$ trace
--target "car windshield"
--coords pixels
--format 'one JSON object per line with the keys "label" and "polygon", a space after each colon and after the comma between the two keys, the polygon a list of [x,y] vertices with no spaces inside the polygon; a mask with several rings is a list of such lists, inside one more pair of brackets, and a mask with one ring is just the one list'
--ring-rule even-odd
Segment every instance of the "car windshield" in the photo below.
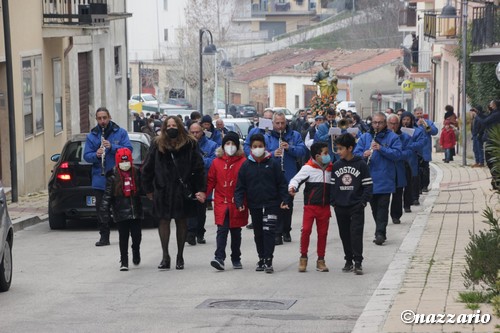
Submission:
{"label": "car windshield", "polygon": [[144,100],[145,101],[157,101],[157,99],[152,95],[142,95],[142,97]]}

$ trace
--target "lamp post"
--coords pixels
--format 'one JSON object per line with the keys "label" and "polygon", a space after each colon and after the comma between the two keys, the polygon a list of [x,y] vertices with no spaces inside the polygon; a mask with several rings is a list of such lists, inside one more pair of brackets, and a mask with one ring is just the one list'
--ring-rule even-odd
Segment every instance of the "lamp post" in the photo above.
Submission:
{"label": "lamp post", "polygon": [[462,107],[461,111],[462,115],[462,134],[463,140],[462,165],[465,166],[467,165],[466,154],[466,137],[467,133],[466,126],[466,87],[467,55],[467,23],[468,1],[464,0],[462,2],[462,74],[461,86],[462,94],[461,93],[462,101]]}
{"label": "lamp post", "polygon": [[[199,68],[199,90],[200,88],[199,95],[200,93],[199,109],[202,116],[203,114],[203,58],[203,54],[208,55],[215,55],[217,50],[215,45],[213,43],[213,37],[211,31],[205,28],[199,29],[199,63],[200,61]],[[204,49],[203,46],[203,37],[204,33],[209,33],[209,40]]]}
{"label": "lamp post", "polygon": [[[214,99],[214,110],[218,110],[218,70],[219,68],[223,70],[224,72],[224,77],[227,81],[227,71],[232,69],[232,67],[231,62],[227,60],[228,58],[225,49],[221,48],[219,48],[218,50],[217,48],[217,53],[215,56],[215,78]],[[217,63],[217,54],[221,52],[223,56],[223,60],[221,62],[219,66]],[[226,86],[225,89],[225,95],[227,91],[227,90]],[[227,111],[225,117],[227,118]],[[225,82],[225,86],[226,84],[227,82]]]}

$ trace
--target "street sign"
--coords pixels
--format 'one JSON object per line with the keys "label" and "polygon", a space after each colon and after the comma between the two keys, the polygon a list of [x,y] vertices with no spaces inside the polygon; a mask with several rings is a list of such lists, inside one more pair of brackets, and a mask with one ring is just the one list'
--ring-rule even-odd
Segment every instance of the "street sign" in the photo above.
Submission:
{"label": "street sign", "polygon": [[413,89],[426,89],[427,87],[427,82],[413,82]]}
{"label": "street sign", "polygon": [[414,87],[414,83],[410,80],[406,80],[402,82],[401,87],[403,92],[412,92],[412,91]]}

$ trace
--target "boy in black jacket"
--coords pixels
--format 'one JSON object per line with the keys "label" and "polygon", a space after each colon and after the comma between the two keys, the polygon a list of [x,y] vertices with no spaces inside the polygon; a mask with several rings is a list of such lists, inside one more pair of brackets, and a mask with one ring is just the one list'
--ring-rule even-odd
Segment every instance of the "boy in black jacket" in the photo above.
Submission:
{"label": "boy in black jacket", "polygon": [[[346,262],[342,272],[350,272],[354,270],[355,274],[362,275],[363,245],[364,215],[364,210],[372,195],[372,180],[367,164],[362,158],[353,155],[353,151],[355,144],[355,140],[353,136],[349,134],[342,134],[334,141],[338,148],[337,151],[341,159],[334,163],[331,175],[331,204],[334,208],[339,228],[339,233],[342,241]],[[353,259],[355,264],[353,269]]]}
{"label": "boy in black jacket", "polygon": [[248,206],[252,219],[254,234],[254,238],[259,258],[257,265],[256,271],[264,271],[267,273],[273,273],[273,269],[272,262],[275,244],[275,239],[274,234],[277,222],[277,216],[280,208],[285,209],[289,208],[287,204],[289,197],[287,190],[287,183],[280,165],[272,157],[270,153],[265,151],[265,140],[263,134],[253,134],[250,139],[251,153],[241,167],[238,176],[234,197],[236,206],[240,211],[244,211],[244,200],[246,196]]}

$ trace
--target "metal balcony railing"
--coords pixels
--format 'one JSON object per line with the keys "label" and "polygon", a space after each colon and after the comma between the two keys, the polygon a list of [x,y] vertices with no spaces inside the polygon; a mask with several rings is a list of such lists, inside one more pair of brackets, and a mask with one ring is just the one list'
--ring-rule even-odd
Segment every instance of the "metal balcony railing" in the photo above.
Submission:
{"label": "metal balcony railing", "polygon": [[291,8],[291,6],[290,2],[274,2],[270,1],[266,2],[263,1],[263,2],[259,4],[257,3],[252,4],[252,16],[264,16],[268,14],[273,14],[285,12],[289,12]]}
{"label": "metal balcony railing", "polygon": [[424,36],[430,38],[440,41],[455,39],[460,35],[461,31],[461,16],[458,12],[456,17],[449,18],[445,18],[441,17],[438,13],[434,12],[425,12],[424,15]]}
{"label": "metal balcony railing", "polygon": [[500,6],[495,6],[491,3],[487,3],[484,7],[479,7],[473,8],[472,17],[472,49],[474,51],[500,44]]}
{"label": "metal balcony railing", "polygon": [[108,9],[107,0],[42,0],[43,10],[43,24],[49,25],[52,24],[75,25],[106,25],[108,17]]}
{"label": "metal balcony railing", "polygon": [[419,73],[428,72],[431,70],[431,51],[412,51],[404,46],[403,51],[403,63],[406,68],[411,71],[414,71],[414,69],[417,69]]}

